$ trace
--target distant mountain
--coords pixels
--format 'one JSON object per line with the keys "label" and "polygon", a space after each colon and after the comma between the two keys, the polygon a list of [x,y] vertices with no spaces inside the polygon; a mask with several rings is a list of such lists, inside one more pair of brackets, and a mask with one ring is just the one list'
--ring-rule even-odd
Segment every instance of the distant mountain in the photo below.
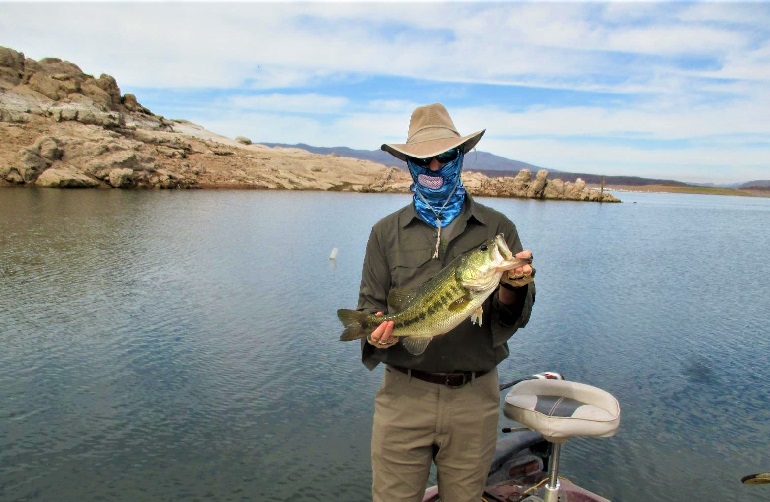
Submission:
{"label": "distant mountain", "polygon": [[765,190],[770,189],[770,180],[756,180],[750,181],[745,183],[739,184],[737,188],[742,189],[760,189]]}
{"label": "distant mountain", "polygon": [[[516,176],[521,169],[530,169],[533,173],[544,168],[527,163],[502,157],[485,152],[478,151],[467,154],[465,167],[470,171],[476,171],[489,177]],[[405,169],[405,164],[386,152],[379,150],[357,150],[346,147],[315,147],[305,144],[259,143],[271,147],[296,148],[323,155],[335,155],[363,159],[402,169]],[[658,185],[669,186],[689,186],[690,184],[672,180],[652,179],[638,177],[620,176],[606,176],[583,173],[573,173],[547,168],[549,173],[558,174],[559,179],[573,182],[579,178],[589,184],[600,185],[603,177],[605,185],[632,186]]]}
{"label": "distant mountain", "polygon": [[724,188],[739,190],[770,190],[770,180],[755,180],[747,182],[723,183],[721,184],[713,183],[702,183],[697,186]]}
{"label": "distant mountain", "polygon": [[263,142],[255,142],[269,147],[292,148],[298,148],[315,154],[324,155],[336,155],[342,157],[356,158],[375,162],[392,167],[403,167],[403,162],[393,157],[389,154],[380,150],[367,151],[369,150],[356,150],[346,147],[316,147],[302,143],[296,144],[271,143]]}
{"label": "distant mountain", "polygon": [[[259,143],[271,147],[297,148],[321,155],[335,154],[344,157],[350,157],[373,161],[389,166],[405,169],[404,162],[381,150],[357,150],[346,147],[316,147],[302,143],[293,145],[277,143],[263,143]],[[523,162],[509,159],[484,152],[472,152],[466,156],[466,166],[469,170],[478,171],[509,171],[517,173],[524,168],[536,171],[542,168]],[[555,170],[549,169],[550,172],[560,172]]]}

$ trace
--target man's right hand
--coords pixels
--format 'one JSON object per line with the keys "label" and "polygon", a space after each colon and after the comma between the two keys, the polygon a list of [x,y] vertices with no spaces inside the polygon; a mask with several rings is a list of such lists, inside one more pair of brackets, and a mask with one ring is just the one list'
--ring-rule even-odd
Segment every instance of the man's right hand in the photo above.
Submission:
{"label": "man's right hand", "polygon": [[[383,321],[367,338],[367,342],[372,345],[380,349],[388,348],[398,342],[398,338],[392,335],[394,327],[394,321]],[[375,316],[383,316],[383,312],[377,312]]]}

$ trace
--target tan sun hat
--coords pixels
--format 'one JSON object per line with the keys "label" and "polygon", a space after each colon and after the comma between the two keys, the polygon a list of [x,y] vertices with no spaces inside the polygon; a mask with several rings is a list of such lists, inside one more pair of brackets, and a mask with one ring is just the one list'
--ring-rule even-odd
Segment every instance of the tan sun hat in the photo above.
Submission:
{"label": "tan sun hat", "polygon": [[410,122],[406,144],[382,144],[381,149],[400,159],[405,161],[407,156],[421,158],[432,157],[456,147],[461,147],[463,153],[467,153],[478,143],[485,131],[485,129],[462,137],[457,130],[445,107],[440,102],[418,107],[413,111]]}

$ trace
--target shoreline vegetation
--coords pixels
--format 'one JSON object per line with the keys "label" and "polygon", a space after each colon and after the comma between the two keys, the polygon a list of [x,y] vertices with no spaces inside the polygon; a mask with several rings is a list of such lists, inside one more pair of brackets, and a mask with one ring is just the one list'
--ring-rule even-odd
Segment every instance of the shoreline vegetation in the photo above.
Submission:
{"label": "shoreline vegetation", "polygon": [[[114,78],[105,74],[95,78],[82,72],[77,65],[56,58],[28,59],[20,52],[0,46],[0,187],[159,189],[244,189],[342,191],[365,193],[408,193],[412,178],[405,169],[364,158],[334,153],[315,153],[298,146],[272,146],[254,143],[246,137],[227,138],[188,121],[167,119],[142,106],[133,94],[122,94]],[[479,196],[620,203],[614,193],[628,190],[766,196],[770,191],[763,193],[703,187],[636,186],[622,187],[605,183],[604,191],[589,178],[553,179],[547,170],[531,166],[515,172],[465,171],[462,181],[469,192]]]}

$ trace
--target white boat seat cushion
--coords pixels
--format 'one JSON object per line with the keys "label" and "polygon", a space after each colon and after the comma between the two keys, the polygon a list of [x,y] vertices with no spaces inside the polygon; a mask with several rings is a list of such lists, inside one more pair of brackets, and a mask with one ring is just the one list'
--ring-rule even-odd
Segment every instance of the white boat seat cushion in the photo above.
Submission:
{"label": "white boat seat cushion", "polygon": [[504,412],[507,417],[541,433],[548,441],[562,443],[571,437],[579,436],[600,437],[608,437],[614,435],[620,423],[620,407],[618,401],[608,392],[589,385],[571,381],[538,379],[522,381],[511,388],[505,399]]}

